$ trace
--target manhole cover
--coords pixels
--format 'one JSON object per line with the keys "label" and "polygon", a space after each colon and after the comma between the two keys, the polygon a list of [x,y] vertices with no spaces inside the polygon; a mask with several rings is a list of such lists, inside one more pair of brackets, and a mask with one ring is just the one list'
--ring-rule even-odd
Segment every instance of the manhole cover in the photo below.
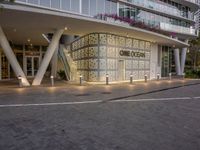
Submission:
{"label": "manhole cover", "polygon": [[89,96],[91,95],[87,93],[85,94],[79,94],[74,96],[80,96],[78,97],[85,96]]}

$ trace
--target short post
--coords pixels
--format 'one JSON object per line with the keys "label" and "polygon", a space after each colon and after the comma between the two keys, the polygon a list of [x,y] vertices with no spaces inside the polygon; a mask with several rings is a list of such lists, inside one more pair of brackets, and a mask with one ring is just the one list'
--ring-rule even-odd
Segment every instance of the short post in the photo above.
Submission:
{"label": "short post", "polygon": [[133,82],[133,74],[131,74],[130,77],[130,84],[134,83]]}
{"label": "short post", "polygon": [[22,77],[20,76],[18,76],[19,84],[20,89],[22,86],[23,88],[22,81]]}
{"label": "short post", "polygon": [[80,86],[82,86],[82,80],[83,76],[80,74],[79,80],[80,82]]}
{"label": "short post", "polygon": [[51,85],[53,88],[54,84],[54,76],[51,75],[50,79],[51,77]]}
{"label": "short post", "polygon": [[183,81],[185,78],[185,73],[183,73]]}
{"label": "short post", "polygon": [[147,75],[145,73],[144,79],[145,77],[145,82],[147,82]]}
{"label": "short post", "polygon": [[172,80],[172,73],[169,73],[169,80]]}
{"label": "short post", "polygon": [[157,80],[158,82],[160,78],[160,74],[158,72],[157,76]]}
{"label": "short post", "polygon": [[109,76],[110,75],[106,74],[106,85],[109,85]]}

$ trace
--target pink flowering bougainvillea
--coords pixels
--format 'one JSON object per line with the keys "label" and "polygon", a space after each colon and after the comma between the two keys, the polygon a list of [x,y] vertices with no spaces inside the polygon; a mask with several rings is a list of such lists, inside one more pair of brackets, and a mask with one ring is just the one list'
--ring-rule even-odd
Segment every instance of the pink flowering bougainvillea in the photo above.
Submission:
{"label": "pink flowering bougainvillea", "polygon": [[131,19],[127,17],[123,17],[119,16],[116,14],[99,14],[95,16],[95,18],[103,20],[106,20],[107,18],[111,18],[115,20],[116,21],[125,22],[123,23],[128,23],[130,26],[135,27],[141,28],[146,30],[162,34],[168,36],[170,36],[175,37],[176,35],[176,33],[172,32],[174,33],[172,33],[162,30],[161,29],[159,25],[148,24],[143,21],[132,19]]}

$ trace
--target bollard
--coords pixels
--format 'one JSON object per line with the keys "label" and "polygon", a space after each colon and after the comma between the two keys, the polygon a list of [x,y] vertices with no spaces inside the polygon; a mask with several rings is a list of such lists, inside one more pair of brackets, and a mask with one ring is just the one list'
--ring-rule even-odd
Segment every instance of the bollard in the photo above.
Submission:
{"label": "bollard", "polygon": [[172,73],[169,73],[169,80],[172,80]]}
{"label": "bollard", "polygon": [[49,77],[51,78],[51,85],[53,88],[54,84],[54,76]]}
{"label": "bollard", "polygon": [[22,77],[20,76],[18,76],[19,84],[20,89],[22,86]]}
{"label": "bollard", "polygon": [[134,83],[133,82],[133,75],[131,73],[130,78],[130,84]]}
{"label": "bollard", "polygon": [[80,84],[81,87],[82,85],[82,80],[83,76],[81,74],[79,78]]}
{"label": "bollard", "polygon": [[145,78],[145,82],[147,82],[147,75],[145,75],[144,78]]}
{"label": "bollard", "polygon": [[106,74],[106,85],[109,85],[109,76],[110,75]]}
{"label": "bollard", "polygon": [[160,78],[160,74],[157,74],[157,80],[158,82]]}
{"label": "bollard", "polygon": [[183,73],[183,81],[185,78],[185,73]]}

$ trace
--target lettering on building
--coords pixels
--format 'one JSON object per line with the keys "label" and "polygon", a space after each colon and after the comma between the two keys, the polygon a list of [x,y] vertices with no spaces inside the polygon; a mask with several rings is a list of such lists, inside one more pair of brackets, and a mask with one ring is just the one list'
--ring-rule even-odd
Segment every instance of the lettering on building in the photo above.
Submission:
{"label": "lettering on building", "polygon": [[120,50],[119,54],[121,55],[119,56],[133,57],[145,58],[145,53],[143,52],[137,52],[129,50]]}

